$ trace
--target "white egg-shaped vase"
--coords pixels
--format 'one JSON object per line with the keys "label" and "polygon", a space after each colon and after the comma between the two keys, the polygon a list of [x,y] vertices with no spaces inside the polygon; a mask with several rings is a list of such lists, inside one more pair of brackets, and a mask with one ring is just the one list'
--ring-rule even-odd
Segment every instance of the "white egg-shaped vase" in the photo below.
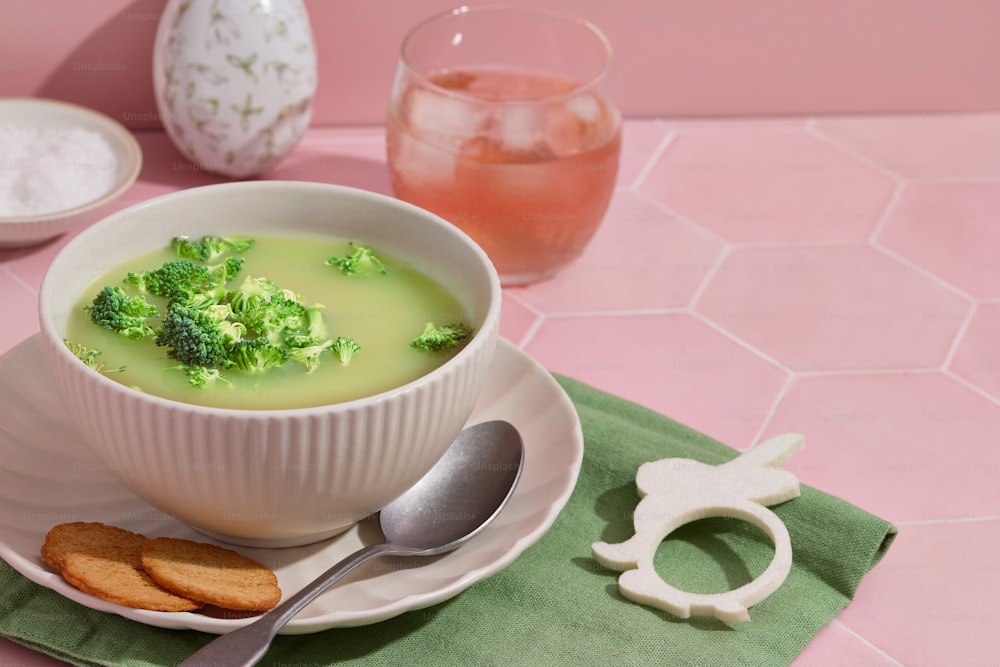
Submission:
{"label": "white egg-shaped vase", "polygon": [[153,49],[153,79],[157,106],[163,126],[178,150],[201,168],[235,178],[249,177],[271,169],[299,143],[309,124],[317,81],[317,58],[309,18],[301,0],[168,0],[159,22]]}

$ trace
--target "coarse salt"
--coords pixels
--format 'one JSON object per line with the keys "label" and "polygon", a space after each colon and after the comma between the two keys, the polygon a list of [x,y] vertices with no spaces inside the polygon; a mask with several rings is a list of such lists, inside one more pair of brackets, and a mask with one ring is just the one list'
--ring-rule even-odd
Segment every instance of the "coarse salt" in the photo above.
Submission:
{"label": "coarse salt", "polygon": [[79,127],[48,128],[11,125],[0,125],[0,217],[14,217],[38,215],[71,209],[97,199],[110,191],[118,179],[119,164],[111,144],[100,132]]}

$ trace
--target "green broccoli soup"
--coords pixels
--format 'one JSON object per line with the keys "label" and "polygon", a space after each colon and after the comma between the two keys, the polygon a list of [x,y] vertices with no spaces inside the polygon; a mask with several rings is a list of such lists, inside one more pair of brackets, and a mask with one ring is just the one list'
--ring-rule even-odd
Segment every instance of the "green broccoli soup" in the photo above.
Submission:
{"label": "green broccoli soup", "polygon": [[140,257],[100,277],[85,289],[67,324],[66,345],[78,358],[111,379],[144,392],[179,401],[215,407],[245,409],[301,408],[357,399],[397,387],[432,371],[454,355],[471,335],[466,312],[446,288],[398,258],[357,242],[322,237],[261,235],[252,238],[231,236],[176,237],[163,250]]}

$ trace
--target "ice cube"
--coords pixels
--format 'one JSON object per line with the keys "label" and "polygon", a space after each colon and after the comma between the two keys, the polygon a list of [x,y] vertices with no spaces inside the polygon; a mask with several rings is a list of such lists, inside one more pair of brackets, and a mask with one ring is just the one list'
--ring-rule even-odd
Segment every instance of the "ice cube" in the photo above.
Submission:
{"label": "ice cube", "polygon": [[606,141],[612,134],[614,119],[602,100],[592,94],[588,93],[572,98],[557,112],[551,113],[545,132],[545,142],[556,155],[563,156],[584,152]]}
{"label": "ice cube", "polygon": [[476,135],[484,125],[486,118],[486,112],[472,103],[460,99],[421,89],[412,88],[405,94],[403,114],[411,130],[418,138],[444,145],[457,151],[462,143]]}
{"label": "ice cube", "polygon": [[492,121],[490,134],[492,139],[498,143],[501,151],[512,153],[530,152],[537,148],[544,143],[544,133],[546,122],[545,109],[537,107],[517,105],[503,108],[496,111]]}
{"label": "ice cube", "polygon": [[406,134],[399,134],[390,146],[392,167],[399,178],[413,188],[423,188],[446,189],[452,186],[455,178],[457,159],[456,152],[450,148],[435,145]]}
{"label": "ice cube", "polygon": [[570,112],[586,124],[595,124],[601,117],[603,113],[603,106],[599,100],[593,95],[588,93],[574,98],[567,102],[566,107]]}
{"label": "ice cube", "polygon": [[565,156],[581,152],[584,147],[584,140],[586,125],[580,118],[567,107],[564,107],[550,114],[545,129],[544,141],[556,156]]}

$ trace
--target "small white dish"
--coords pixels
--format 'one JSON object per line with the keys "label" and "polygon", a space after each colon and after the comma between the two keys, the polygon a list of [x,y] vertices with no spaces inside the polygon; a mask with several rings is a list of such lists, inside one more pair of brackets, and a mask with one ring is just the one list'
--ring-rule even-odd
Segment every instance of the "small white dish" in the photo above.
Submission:
{"label": "small white dish", "polygon": [[[521,431],[527,453],[520,482],[508,506],[484,533],[454,552],[418,563],[409,560],[383,559],[362,566],[312,603],[282,630],[282,634],[307,634],[331,628],[367,625],[450,599],[477,582],[501,570],[544,535],[567,502],[575,486],[583,457],[583,438],[576,410],[564,391],[541,365],[501,338],[485,386],[468,423],[506,418]],[[123,487],[77,436],[55,393],[38,336],[26,340],[0,358],[0,530],[0,557],[29,579],[87,607],[116,614],[152,626],[222,634],[250,622],[254,619],[229,619],[188,612],[171,613],[140,610],[105,602],[75,589],[42,563],[38,553],[48,530],[55,524],[71,521],[102,521],[153,537],[168,536],[210,541],[203,535],[146,504]],[[375,520],[366,520],[333,539],[307,546],[278,549],[258,549],[228,546],[274,569],[285,596],[291,595],[342,557],[382,538]]]}
{"label": "small white dish", "polygon": [[[142,153],[137,140],[124,126],[107,116],[85,107],[62,101],[34,98],[0,98],[0,127],[16,126],[42,131],[59,129],[78,128],[100,133],[108,143],[116,158],[116,170],[112,185],[101,195],[89,201],[67,209],[24,216],[0,216],[0,248],[24,246],[42,242],[65,233],[78,221],[79,217],[117,198],[136,180],[142,165]],[[5,168],[16,169],[17,165],[12,163]]]}

